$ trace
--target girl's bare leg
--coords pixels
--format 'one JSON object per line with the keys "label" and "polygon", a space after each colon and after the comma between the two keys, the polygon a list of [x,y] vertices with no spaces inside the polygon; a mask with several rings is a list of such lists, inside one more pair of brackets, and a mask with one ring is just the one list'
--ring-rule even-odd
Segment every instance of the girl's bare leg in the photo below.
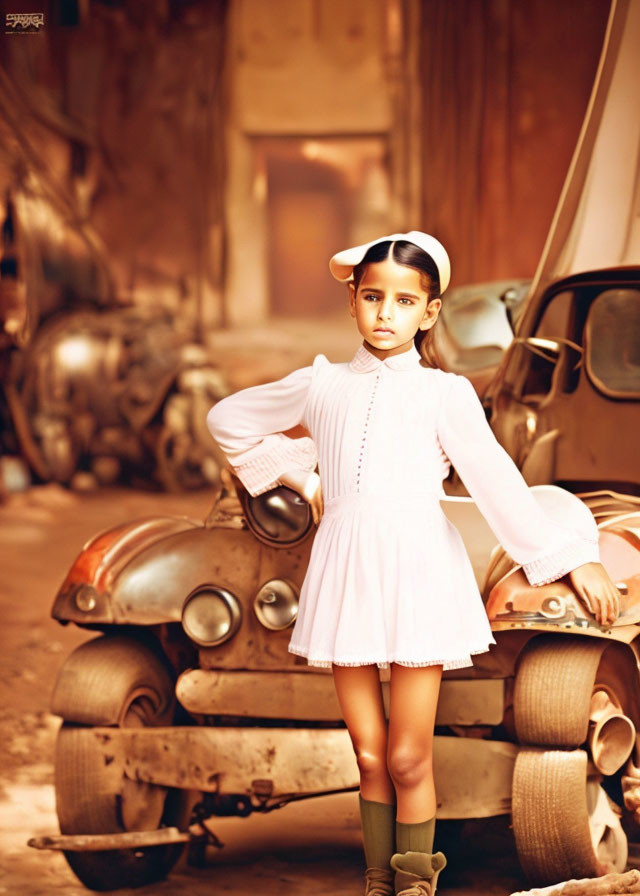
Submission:
{"label": "girl's bare leg", "polygon": [[387,764],[397,797],[397,821],[405,823],[420,823],[436,815],[436,799],[433,775],[433,737],[436,711],[443,666],[408,667],[391,662],[390,681],[390,703]]}
{"label": "girl's bare leg", "polygon": [[387,721],[385,715],[379,671],[376,664],[357,666],[341,666],[333,664],[332,669],[337,696],[354,749],[360,773],[360,793],[364,799],[393,804],[395,800],[395,791],[387,766]]}

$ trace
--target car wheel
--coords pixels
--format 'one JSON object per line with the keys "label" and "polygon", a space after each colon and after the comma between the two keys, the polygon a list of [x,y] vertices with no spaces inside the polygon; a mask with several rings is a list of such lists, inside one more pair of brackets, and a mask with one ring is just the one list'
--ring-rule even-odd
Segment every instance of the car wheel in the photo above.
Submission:
{"label": "car wheel", "polygon": [[621,821],[624,809],[608,796],[621,794],[619,778],[635,743],[638,722],[637,673],[634,657],[625,645],[596,638],[548,633],[534,637],[525,647],[518,665],[514,690],[514,723],[519,742],[524,745],[516,760],[512,798],[512,813],[516,843],[523,870],[537,885],[624,869],[629,845]]}
{"label": "car wheel", "polygon": [[[545,634],[534,638],[525,648],[519,661],[515,682],[513,707],[515,729],[520,743],[564,747],[579,747],[589,738],[590,747],[606,753],[606,757],[594,753],[593,758],[598,770],[607,775],[618,770],[631,754],[640,718],[638,698],[638,675],[635,657],[626,645],[598,638]],[[600,723],[595,741],[590,730],[599,718]]]}
{"label": "car wheel", "polygon": [[589,706],[598,667],[607,643],[598,639],[542,635],[534,638],[525,648],[519,662],[514,689],[514,720],[519,743],[576,747],[585,741],[589,722]]}
{"label": "car wheel", "polygon": [[[56,804],[61,834],[95,834],[153,830],[166,826],[184,827],[188,822],[189,793],[123,777],[115,782],[96,741],[86,737],[87,726],[64,720],[57,739],[55,765]],[[77,690],[83,713],[87,715],[87,686],[104,693],[116,687],[120,708],[116,724],[121,727],[139,727],[171,724],[174,701],[174,690],[171,677],[161,661],[151,649],[130,637],[100,638],[88,643],[86,651],[79,649],[69,662],[73,669],[73,688]],[[183,843],[133,849],[87,852],[64,851],[67,862],[83,884],[93,890],[108,890],[151,883],[164,878],[182,853]],[[65,699],[69,705],[73,702],[67,674],[65,682]]]}
{"label": "car wheel", "polygon": [[519,860],[524,872],[535,886],[551,884],[570,879],[598,876],[614,871],[622,872],[626,866],[628,851],[627,839],[620,821],[620,810],[607,795],[600,783],[601,775],[587,776],[588,758],[586,751],[547,750],[539,748],[524,748],[517,755],[514,770],[512,800],[513,829]]}

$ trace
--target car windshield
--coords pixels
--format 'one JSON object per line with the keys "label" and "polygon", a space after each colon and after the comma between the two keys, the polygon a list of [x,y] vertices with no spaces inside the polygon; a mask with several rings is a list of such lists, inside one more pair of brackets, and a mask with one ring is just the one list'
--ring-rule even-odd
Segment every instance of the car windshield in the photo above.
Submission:
{"label": "car windshield", "polygon": [[603,391],[618,395],[640,396],[640,289],[620,288],[603,291],[592,302],[586,324],[586,357],[587,367],[592,378]]}

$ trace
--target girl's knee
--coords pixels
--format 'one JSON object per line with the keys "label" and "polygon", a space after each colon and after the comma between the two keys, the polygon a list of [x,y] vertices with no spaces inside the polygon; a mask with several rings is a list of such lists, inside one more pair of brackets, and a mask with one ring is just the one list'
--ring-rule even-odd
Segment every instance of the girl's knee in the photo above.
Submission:
{"label": "girl's knee", "polygon": [[390,749],[388,754],[387,761],[388,772],[394,783],[399,786],[410,787],[417,785],[432,776],[433,772],[432,750],[427,748],[418,749],[406,746]]}
{"label": "girl's knee", "polygon": [[356,760],[361,776],[371,778],[387,776],[386,760],[385,749],[384,745],[380,747],[370,746],[355,747]]}

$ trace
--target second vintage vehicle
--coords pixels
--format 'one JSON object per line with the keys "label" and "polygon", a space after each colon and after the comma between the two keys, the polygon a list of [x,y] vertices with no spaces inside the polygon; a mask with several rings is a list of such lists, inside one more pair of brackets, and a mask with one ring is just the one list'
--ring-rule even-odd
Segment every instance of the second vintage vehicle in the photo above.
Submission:
{"label": "second vintage vehicle", "polygon": [[506,351],[510,345],[531,284],[531,279],[510,279],[468,284],[448,289],[433,335],[440,366],[450,371],[464,375],[470,379],[479,395],[483,395],[488,385],[493,379]]}
{"label": "second vintage vehicle", "polygon": [[529,484],[554,482],[575,491],[601,484],[619,491],[640,494],[638,462],[638,435],[640,431],[640,266],[627,266],[586,272],[559,279],[528,302],[516,334],[484,398],[492,411],[491,424],[497,438],[516,462]]}

